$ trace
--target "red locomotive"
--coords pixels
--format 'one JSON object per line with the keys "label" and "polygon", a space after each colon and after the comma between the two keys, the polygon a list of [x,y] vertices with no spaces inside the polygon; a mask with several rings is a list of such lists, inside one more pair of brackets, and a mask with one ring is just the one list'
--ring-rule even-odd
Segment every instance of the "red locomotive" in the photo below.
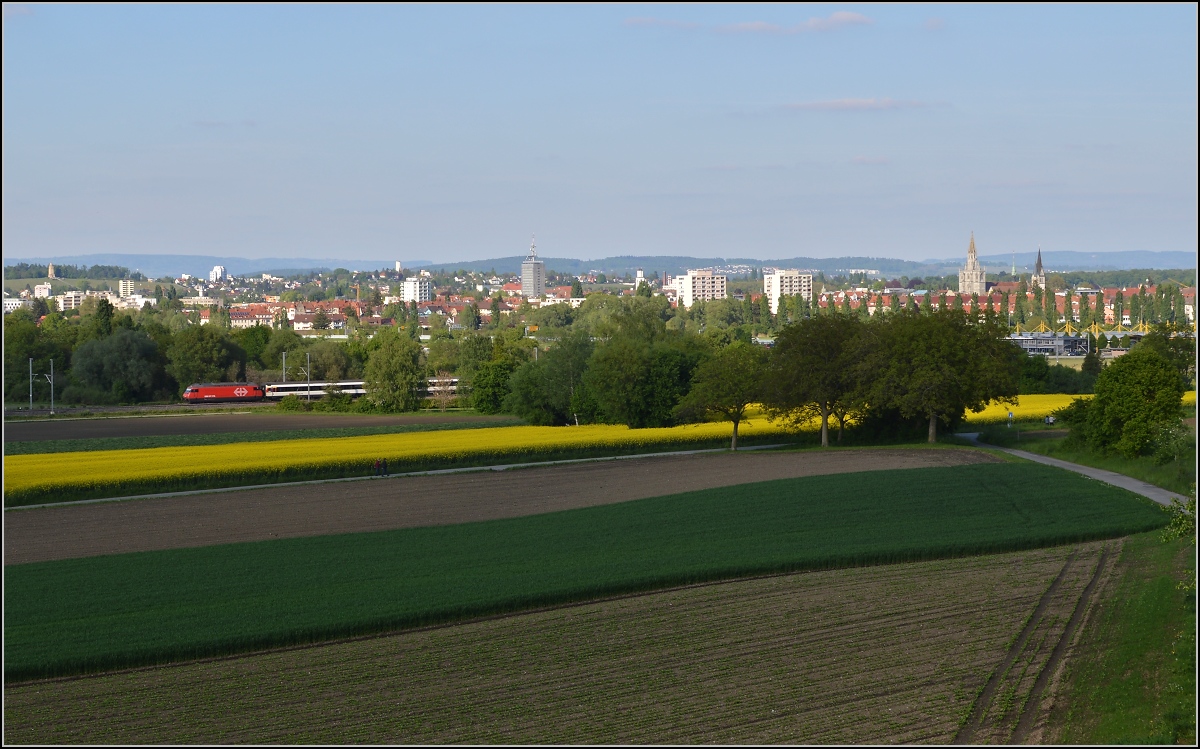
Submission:
{"label": "red locomotive", "polygon": [[190,385],[184,392],[182,397],[186,403],[243,402],[262,401],[265,396],[265,389],[261,385],[253,383],[203,383]]}

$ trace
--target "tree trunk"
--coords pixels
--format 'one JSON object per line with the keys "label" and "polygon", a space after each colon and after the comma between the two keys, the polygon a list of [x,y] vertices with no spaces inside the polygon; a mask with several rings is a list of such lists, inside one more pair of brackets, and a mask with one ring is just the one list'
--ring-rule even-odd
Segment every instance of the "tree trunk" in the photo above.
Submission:
{"label": "tree trunk", "polygon": [[732,451],[736,451],[737,447],[737,443],[738,429],[739,423],[736,419],[733,423],[733,428],[731,448]]}
{"label": "tree trunk", "polygon": [[928,433],[928,443],[935,443],[937,439],[937,418],[936,414],[930,414],[930,417]]}
{"label": "tree trunk", "polygon": [[845,420],[846,417],[844,413],[838,416],[839,422],[839,432],[838,436],[837,441],[840,446],[844,430]]}
{"label": "tree trunk", "polygon": [[829,408],[824,404],[821,405],[821,415],[822,419],[821,428],[821,447],[829,447],[828,430]]}

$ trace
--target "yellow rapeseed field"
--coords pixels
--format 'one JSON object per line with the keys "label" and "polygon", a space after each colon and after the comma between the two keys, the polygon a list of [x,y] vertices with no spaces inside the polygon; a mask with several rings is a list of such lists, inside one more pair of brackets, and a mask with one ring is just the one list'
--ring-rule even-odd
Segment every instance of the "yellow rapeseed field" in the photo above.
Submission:
{"label": "yellow rapeseed field", "polygon": [[[538,455],[571,450],[650,450],[662,445],[686,445],[729,438],[731,424],[717,422],[665,428],[631,430],[624,426],[602,425],[571,427],[504,427],[355,437],[308,439],[199,446],[5,456],[4,490],[8,494],[52,495],[56,491],[103,490],[108,487],[156,482],[176,487],[192,479],[205,482],[220,478],[257,477],[266,482],[313,471],[345,468],[348,474],[360,474],[377,459],[387,458],[395,468],[422,462],[451,462],[486,454],[502,460],[534,458]],[[758,417],[741,425],[738,433],[744,438],[783,432],[782,426]]]}
{"label": "yellow rapeseed field", "polygon": [[[977,413],[967,412],[966,421],[970,423],[998,423],[1007,421],[1007,414],[1011,410],[1016,420],[1040,419],[1080,398],[1087,399],[1093,395],[1035,394],[1019,396],[1017,405],[1013,406],[1005,404],[991,404],[982,411]],[[1196,391],[1189,391],[1184,394],[1182,404],[1195,406],[1196,401]]]}

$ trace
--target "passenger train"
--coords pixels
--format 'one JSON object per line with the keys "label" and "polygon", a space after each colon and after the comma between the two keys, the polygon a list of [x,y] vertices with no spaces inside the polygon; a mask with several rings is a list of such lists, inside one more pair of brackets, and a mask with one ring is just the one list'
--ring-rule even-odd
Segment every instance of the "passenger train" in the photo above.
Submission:
{"label": "passenger train", "polygon": [[[361,380],[343,381],[304,381],[272,382],[263,384],[251,383],[199,383],[190,385],[183,394],[183,401],[194,404],[203,403],[277,401],[288,395],[320,398],[331,388],[352,397],[365,395],[365,383]],[[420,393],[427,398],[432,394],[448,390],[452,394],[457,394],[459,378],[429,378]]]}

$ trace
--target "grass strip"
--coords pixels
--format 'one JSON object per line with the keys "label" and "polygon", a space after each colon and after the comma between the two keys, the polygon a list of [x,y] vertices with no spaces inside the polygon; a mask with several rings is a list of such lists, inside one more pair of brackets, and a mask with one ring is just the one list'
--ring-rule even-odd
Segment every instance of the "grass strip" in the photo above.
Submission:
{"label": "grass strip", "polygon": [[5,569],[5,678],[19,680],[218,655],[383,631],[708,580],[787,571],[900,562],[1010,551],[1126,535],[1163,526],[1167,513],[1128,492],[1058,469],[1027,463],[914,469],[778,480],[513,519],[372,533],[270,541],[9,566]]}
{"label": "grass strip", "polygon": [[1101,454],[1078,445],[1072,446],[1064,436],[1049,437],[1041,436],[1017,437],[1006,429],[993,427],[981,434],[980,439],[987,443],[1026,451],[1078,464],[1106,470],[1132,477],[1159,487],[1187,496],[1193,494],[1196,475],[1194,461],[1190,459],[1159,464],[1150,456],[1125,457],[1117,454]]}
{"label": "grass strip", "polygon": [[1060,709],[1051,718],[1051,727],[1060,733],[1048,737],[1051,742],[1077,744],[1194,744],[1196,739],[1196,598],[1175,587],[1184,569],[1195,569],[1194,547],[1181,540],[1163,544],[1157,533],[1134,536],[1126,541],[1117,568],[1118,579],[1113,593],[1101,600],[1070,661]]}
{"label": "grass strip", "polygon": [[8,442],[4,444],[4,454],[17,455],[140,449],[163,447],[218,445],[243,442],[263,442],[302,439],[320,439],[436,431],[514,426],[524,424],[520,419],[481,422],[459,422],[381,426],[260,431],[256,432],[234,432],[207,434],[97,438]]}
{"label": "grass strip", "polygon": [[[268,442],[73,453],[65,460],[60,453],[4,456],[4,499],[6,507],[162,492],[372,475],[376,459],[387,459],[391,472],[659,452],[680,449],[716,447],[726,444],[732,429],[728,423],[706,423],[667,428],[632,430],[624,426],[541,427],[525,426]],[[742,424],[739,440],[748,445],[779,441],[784,427],[760,419]]]}

